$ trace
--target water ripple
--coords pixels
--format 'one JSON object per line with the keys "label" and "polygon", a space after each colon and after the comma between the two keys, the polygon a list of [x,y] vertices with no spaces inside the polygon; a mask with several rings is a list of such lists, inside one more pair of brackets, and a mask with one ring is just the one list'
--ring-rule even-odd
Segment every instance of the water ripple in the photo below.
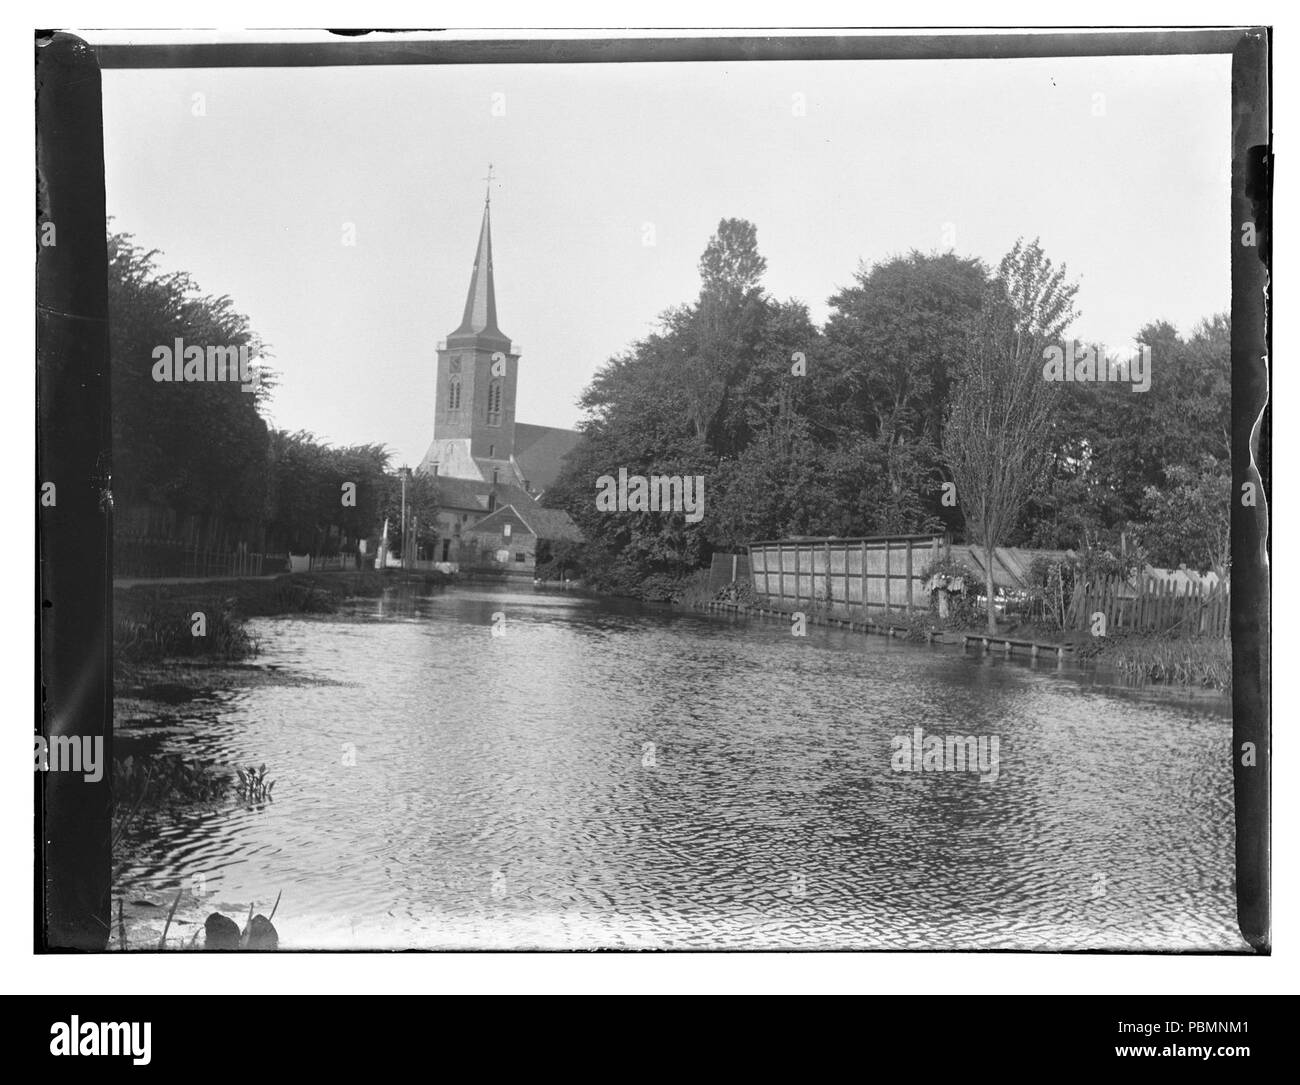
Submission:
{"label": "water ripple", "polygon": [[[796,639],[778,624],[651,613],[573,598],[479,589],[418,600],[360,600],[346,616],[257,620],[265,664],[330,684],[254,685],[191,702],[157,731],[165,748],[230,765],[265,764],[277,783],[274,803],[157,815],[135,830],[124,877],[127,888],[186,883],[200,870],[224,900],[269,902],[283,890],[277,921],[286,947],[1025,949],[1244,949],[1234,922],[1229,719],[1220,711],[1142,700],[1014,665],[821,629]],[[999,740],[997,780],[962,771],[894,772],[894,738],[926,733]],[[505,612],[505,637],[490,635],[495,612]]]}

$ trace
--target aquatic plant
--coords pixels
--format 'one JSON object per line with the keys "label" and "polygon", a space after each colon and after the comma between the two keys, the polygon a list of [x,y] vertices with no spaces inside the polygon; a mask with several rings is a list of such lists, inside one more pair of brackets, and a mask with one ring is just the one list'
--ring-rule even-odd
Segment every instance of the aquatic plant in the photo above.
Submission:
{"label": "aquatic plant", "polygon": [[1100,639],[1093,652],[1084,647],[1083,654],[1094,657],[1099,666],[1108,666],[1127,676],[1156,682],[1182,684],[1230,692],[1232,687],[1232,658],[1230,641],[1219,638],[1174,638],[1154,636],[1121,636]]}
{"label": "aquatic plant", "polygon": [[262,802],[270,800],[272,790],[276,781],[266,782],[266,765],[263,764],[256,769],[250,766],[245,770],[236,768],[239,787],[239,794],[244,800],[252,802]]}
{"label": "aquatic plant", "polygon": [[211,657],[229,661],[244,659],[257,654],[260,645],[247,631],[243,619],[234,615],[233,600],[214,599],[165,599],[156,594],[128,593],[126,601],[119,598],[114,609],[114,660],[120,663],[137,663],[171,657]]}
{"label": "aquatic plant", "polygon": [[178,754],[157,753],[132,755],[113,761],[113,782],[115,813],[138,806],[147,797],[151,804],[169,801],[213,801],[224,796],[229,786],[229,777],[219,772],[214,762],[188,759]]}

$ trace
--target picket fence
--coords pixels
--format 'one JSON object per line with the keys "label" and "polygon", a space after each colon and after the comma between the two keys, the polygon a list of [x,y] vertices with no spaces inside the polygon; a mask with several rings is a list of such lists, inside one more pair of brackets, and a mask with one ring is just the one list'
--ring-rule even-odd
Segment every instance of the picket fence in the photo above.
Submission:
{"label": "picket fence", "polygon": [[1230,593],[1226,580],[1215,584],[1188,581],[1181,584],[1158,578],[1144,578],[1138,585],[1130,584],[1117,574],[1076,586],[1066,619],[1068,629],[1091,630],[1099,613],[1105,616],[1105,632],[1175,632],[1187,636],[1228,637],[1230,622]]}

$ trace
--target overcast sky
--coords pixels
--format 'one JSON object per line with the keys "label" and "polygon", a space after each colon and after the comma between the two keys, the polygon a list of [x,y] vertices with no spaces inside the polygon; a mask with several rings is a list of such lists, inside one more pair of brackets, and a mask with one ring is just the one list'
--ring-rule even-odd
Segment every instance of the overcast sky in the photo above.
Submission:
{"label": "overcast sky", "polygon": [[[744,217],[756,223],[770,294],[805,301],[820,324],[830,295],[850,282],[859,262],[950,247],[994,264],[1020,235],[1041,237],[1046,252],[1081,281],[1077,334],[1123,350],[1145,322],[1166,318],[1186,333],[1199,319],[1229,308],[1230,57],[1193,57],[719,64],[476,66],[105,71],[104,107],[108,213],[142,245],[163,250],[162,269],[189,271],[208,294],[228,294],[271,348],[281,377],[270,407],[271,423],[341,443],[382,442],[395,451],[394,463],[418,463],[431,440],[436,344],[460,322],[479,227],[488,162],[494,163],[493,238],[499,324],[522,347],[517,420],[563,427],[578,423],[576,400],[598,366],[648,332],[663,309],[695,298],[698,257],[721,217]],[[343,245],[344,223],[355,223],[356,246]]]}

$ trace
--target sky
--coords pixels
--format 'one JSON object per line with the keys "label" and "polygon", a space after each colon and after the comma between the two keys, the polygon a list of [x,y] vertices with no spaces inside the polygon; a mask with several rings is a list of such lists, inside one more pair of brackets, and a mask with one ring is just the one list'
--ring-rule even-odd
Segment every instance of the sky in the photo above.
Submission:
{"label": "sky", "polygon": [[804,301],[820,325],[832,294],[852,282],[856,269],[916,249],[976,256],[993,266],[1020,236],[1039,237],[1047,254],[1080,282],[1076,335],[1122,351],[1143,324],[1165,318],[1187,334],[1200,319],[1229,308],[1230,57],[1201,56],[935,61],[871,61],[149,70],[103,72],[106,196],[112,227],[161,252],[160,269],[189,271],[206,294],[228,294],[270,349],[280,380],[269,406],[269,422],[340,444],[382,442],[400,463],[418,464],[432,438],[436,346],[461,320],[491,162],[494,265],[500,327],[521,349],[517,419],[534,424],[574,427],[582,415],[576,402],[598,367],[654,329],[660,313],[697,296],[699,256],[722,217],[743,217],[756,224],[770,295]]}

